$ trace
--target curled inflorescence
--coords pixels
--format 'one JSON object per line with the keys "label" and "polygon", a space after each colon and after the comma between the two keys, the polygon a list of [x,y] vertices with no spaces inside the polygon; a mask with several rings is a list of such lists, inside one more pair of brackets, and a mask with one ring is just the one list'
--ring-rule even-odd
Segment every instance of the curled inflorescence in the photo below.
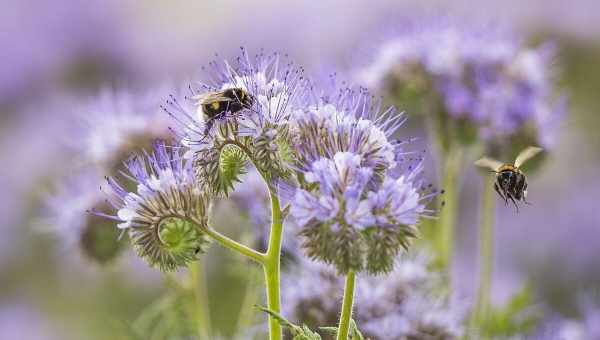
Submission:
{"label": "curled inflorescence", "polygon": [[195,181],[191,162],[182,159],[180,152],[169,148],[163,144],[156,144],[153,154],[137,155],[127,162],[127,178],[135,184],[137,189],[133,192],[129,192],[113,178],[108,179],[109,186],[115,197],[110,201],[117,211],[116,216],[107,216],[120,222],[118,227],[128,232],[136,251],[152,265],[158,266],[163,270],[172,270],[179,266],[185,265],[196,258],[197,254],[203,252],[208,242],[202,230],[207,227],[209,203],[208,198]]}

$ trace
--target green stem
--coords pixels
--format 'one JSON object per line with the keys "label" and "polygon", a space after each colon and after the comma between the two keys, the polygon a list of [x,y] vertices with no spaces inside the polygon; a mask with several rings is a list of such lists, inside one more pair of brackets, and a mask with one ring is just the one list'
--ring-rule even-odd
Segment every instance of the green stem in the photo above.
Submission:
{"label": "green stem", "polygon": [[211,325],[210,316],[208,310],[203,307],[208,306],[208,297],[205,276],[202,271],[203,267],[200,259],[197,263],[192,263],[188,266],[190,278],[190,290],[192,291],[194,299],[193,310],[195,316],[198,335],[200,339],[211,339]]}
{"label": "green stem", "polygon": [[203,228],[200,230],[220,244],[225,247],[235,251],[251,259],[260,264],[264,264],[266,260],[266,255],[240,243],[236,241],[231,239],[224,235],[211,228]]}
{"label": "green stem", "polygon": [[354,271],[349,271],[346,277],[343,301],[342,308],[338,330],[337,335],[337,340],[347,340],[348,338],[350,323],[352,316],[353,303],[355,286],[355,281],[356,275]]}
{"label": "green stem", "polygon": [[[280,259],[283,230],[283,225],[281,215],[281,210],[279,200],[275,192],[270,191],[272,215],[272,223],[270,233],[268,249],[264,258],[263,266],[265,278],[268,309],[280,314]],[[281,327],[276,319],[269,315],[269,328],[270,340],[282,340],[282,332]]]}
{"label": "green stem", "polygon": [[448,151],[444,158],[444,171],[443,175],[442,188],[445,192],[441,198],[440,202],[445,202],[444,206],[439,205],[439,218],[437,221],[437,227],[435,231],[435,242],[438,253],[438,262],[441,268],[449,268],[453,258],[455,227],[458,207],[459,189],[458,177],[463,161],[463,150],[458,144],[448,147]]}
{"label": "green stem", "polygon": [[481,213],[480,242],[480,252],[479,285],[477,294],[477,298],[472,316],[471,325],[474,329],[480,329],[483,324],[488,320],[490,307],[490,295],[492,278],[493,262],[493,244],[494,228],[495,206],[495,200],[493,186],[493,178],[491,176],[484,181],[484,188],[482,200]]}

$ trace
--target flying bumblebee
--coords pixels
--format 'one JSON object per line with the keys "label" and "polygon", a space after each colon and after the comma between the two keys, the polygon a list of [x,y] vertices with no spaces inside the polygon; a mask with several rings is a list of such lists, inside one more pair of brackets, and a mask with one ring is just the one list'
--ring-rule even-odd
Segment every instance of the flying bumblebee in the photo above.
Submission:
{"label": "flying bumblebee", "polygon": [[204,93],[193,98],[197,100],[198,110],[197,112],[200,117],[206,116],[206,120],[205,135],[211,129],[215,119],[225,118],[227,113],[233,114],[237,113],[246,108],[250,108],[254,101],[254,97],[241,88],[230,88],[220,91]]}
{"label": "flying bumblebee", "polygon": [[484,157],[475,162],[476,166],[491,169],[496,175],[496,180],[494,184],[494,189],[507,204],[510,199],[518,210],[517,201],[522,201],[526,204],[527,188],[528,186],[526,176],[519,168],[527,161],[532,158],[542,151],[542,148],[530,146],[521,151],[515,160],[513,164],[505,163],[486,157]]}

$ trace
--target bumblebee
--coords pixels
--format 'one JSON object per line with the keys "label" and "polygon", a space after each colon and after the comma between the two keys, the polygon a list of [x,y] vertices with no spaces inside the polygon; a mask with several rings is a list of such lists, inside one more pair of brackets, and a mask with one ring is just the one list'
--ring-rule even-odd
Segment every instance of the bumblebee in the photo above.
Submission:
{"label": "bumblebee", "polygon": [[496,180],[494,184],[494,189],[505,202],[507,205],[509,200],[513,202],[518,212],[518,207],[516,201],[522,201],[528,204],[526,200],[528,186],[526,177],[520,168],[524,163],[535,156],[542,151],[542,148],[531,146],[521,151],[515,160],[513,164],[507,163],[503,163],[494,159],[484,157],[475,162],[475,166],[491,169],[496,175]]}
{"label": "bumblebee", "polygon": [[198,107],[198,115],[202,117],[206,116],[206,123],[205,134],[209,131],[213,124],[215,119],[225,118],[227,114],[235,114],[246,108],[250,108],[254,102],[254,98],[244,90],[240,88],[230,88],[221,91],[205,93],[195,97]]}

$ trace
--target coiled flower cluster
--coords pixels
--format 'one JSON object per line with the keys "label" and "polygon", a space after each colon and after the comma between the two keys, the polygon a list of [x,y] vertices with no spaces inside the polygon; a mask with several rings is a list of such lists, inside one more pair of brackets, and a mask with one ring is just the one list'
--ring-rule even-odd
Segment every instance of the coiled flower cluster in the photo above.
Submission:
{"label": "coiled flower cluster", "polygon": [[163,144],[157,144],[153,153],[135,156],[127,162],[127,178],[135,183],[137,190],[129,193],[115,178],[107,178],[111,193],[111,203],[117,211],[116,216],[104,215],[119,222],[118,228],[127,231],[133,245],[140,257],[144,258],[153,266],[157,266],[164,270],[172,270],[195,259],[198,254],[203,252],[208,242],[201,228],[207,227],[208,219],[209,201],[205,193],[194,180],[194,172],[191,162],[183,159],[181,153]]}

